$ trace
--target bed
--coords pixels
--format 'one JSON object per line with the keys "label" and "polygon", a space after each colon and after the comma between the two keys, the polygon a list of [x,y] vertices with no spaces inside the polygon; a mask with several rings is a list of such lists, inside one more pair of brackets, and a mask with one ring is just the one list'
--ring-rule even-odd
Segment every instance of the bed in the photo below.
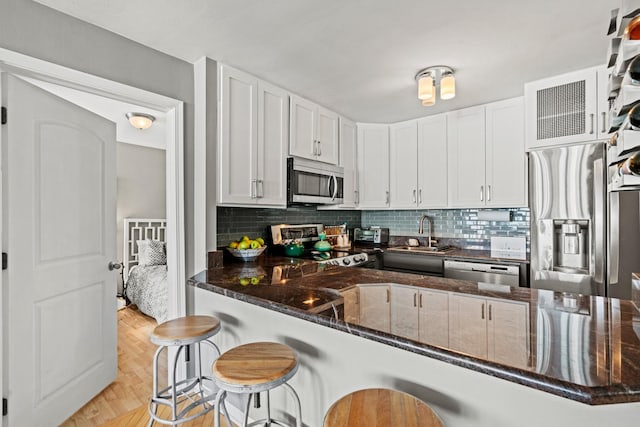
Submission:
{"label": "bed", "polygon": [[156,319],[159,324],[167,319],[168,296],[166,253],[166,219],[124,218],[124,252],[123,272],[124,294],[128,302],[136,305],[141,312]]}

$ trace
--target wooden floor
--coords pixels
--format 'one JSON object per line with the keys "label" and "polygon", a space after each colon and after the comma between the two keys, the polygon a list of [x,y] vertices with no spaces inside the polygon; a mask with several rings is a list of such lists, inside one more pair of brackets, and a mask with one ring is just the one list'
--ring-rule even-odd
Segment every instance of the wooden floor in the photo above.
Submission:
{"label": "wooden floor", "polygon": [[[105,423],[142,406],[146,407],[152,388],[152,362],[154,353],[157,347],[149,341],[149,335],[157,325],[156,320],[139,312],[135,306],[129,306],[118,311],[118,373],[116,381],[110,385],[97,396],[61,425],[65,427],[98,426]],[[166,378],[166,374],[160,374],[160,378]],[[166,373],[166,365],[162,368]]]}

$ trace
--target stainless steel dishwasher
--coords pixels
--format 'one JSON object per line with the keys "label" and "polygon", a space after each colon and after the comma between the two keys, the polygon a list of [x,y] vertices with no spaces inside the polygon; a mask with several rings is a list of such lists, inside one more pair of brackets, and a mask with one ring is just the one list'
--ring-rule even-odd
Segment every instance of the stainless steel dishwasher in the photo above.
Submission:
{"label": "stainless steel dishwasher", "polygon": [[444,277],[449,278],[504,285],[515,287],[519,287],[519,275],[520,269],[518,265],[482,263],[466,261],[444,260]]}

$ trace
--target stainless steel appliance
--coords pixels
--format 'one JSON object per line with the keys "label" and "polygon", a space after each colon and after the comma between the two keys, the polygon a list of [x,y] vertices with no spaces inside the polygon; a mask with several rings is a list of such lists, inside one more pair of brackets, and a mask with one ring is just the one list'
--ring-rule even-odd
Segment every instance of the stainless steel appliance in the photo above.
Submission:
{"label": "stainless steel appliance", "polygon": [[305,204],[341,204],[343,201],[344,168],[323,163],[292,157],[287,158],[287,189],[288,205]]}
{"label": "stainless steel appliance", "polygon": [[608,227],[608,246],[607,267],[608,277],[607,296],[617,298],[632,299],[632,274],[640,272],[640,194],[639,190],[629,191],[610,192],[608,198],[609,204]]}
{"label": "stainless steel appliance", "polygon": [[606,295],[606,198],[604,144],[600,143],[585,144],[536,150],[529,153],[531,236],[531,287],[572,293]]}
{"label": "stainless steel appliance", "polygon": [[324,228],[323,224],[303,224],[299,225],[283,224],[279,224],[270,226],[271,236],[271,240],[274,253],[280,253],[284,254],[284,245],[294,240],[304,243],[305,249],[300,257],[314,260],[321,264],[338,265],[346,267],[358,267],[375,268],[376,259],[372,256],[371,260],[366,253],[343,250],[319,251],[313,250],[313,245],[320,240],[319,235],[324,232]]}
{"label": "stainless steel appliance", "polygon": [[384,244],[388,243],[389,237],[389,228],[373,227],[369,227],[367,228],[355,228],[354,231],[354,239],[353,239],[356,244],[360,243],[379,244]]}
{"label": "stainless steel appliance", "polygon": [[444,277],[454,279],[467,280],[477,282],[505,285],[516,287],[520,286],[520,266],[517,264],[503,264],[483,263],[468,261],[444,260]]}

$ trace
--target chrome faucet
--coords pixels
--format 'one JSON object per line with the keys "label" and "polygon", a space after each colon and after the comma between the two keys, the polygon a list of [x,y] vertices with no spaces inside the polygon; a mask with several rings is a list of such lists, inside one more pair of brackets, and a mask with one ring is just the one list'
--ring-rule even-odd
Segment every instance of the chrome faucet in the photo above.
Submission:
{"label": "chrome faucet", "polygon": [[422,235],[423,233],[424,235],[424,221],[427,220],[427,235],[428,247],[431,248],[432,241],[431,238],[431,230],[432,222],[430,218],[426,215],[423,214],[420,219],[419,228],[418,233]]}

